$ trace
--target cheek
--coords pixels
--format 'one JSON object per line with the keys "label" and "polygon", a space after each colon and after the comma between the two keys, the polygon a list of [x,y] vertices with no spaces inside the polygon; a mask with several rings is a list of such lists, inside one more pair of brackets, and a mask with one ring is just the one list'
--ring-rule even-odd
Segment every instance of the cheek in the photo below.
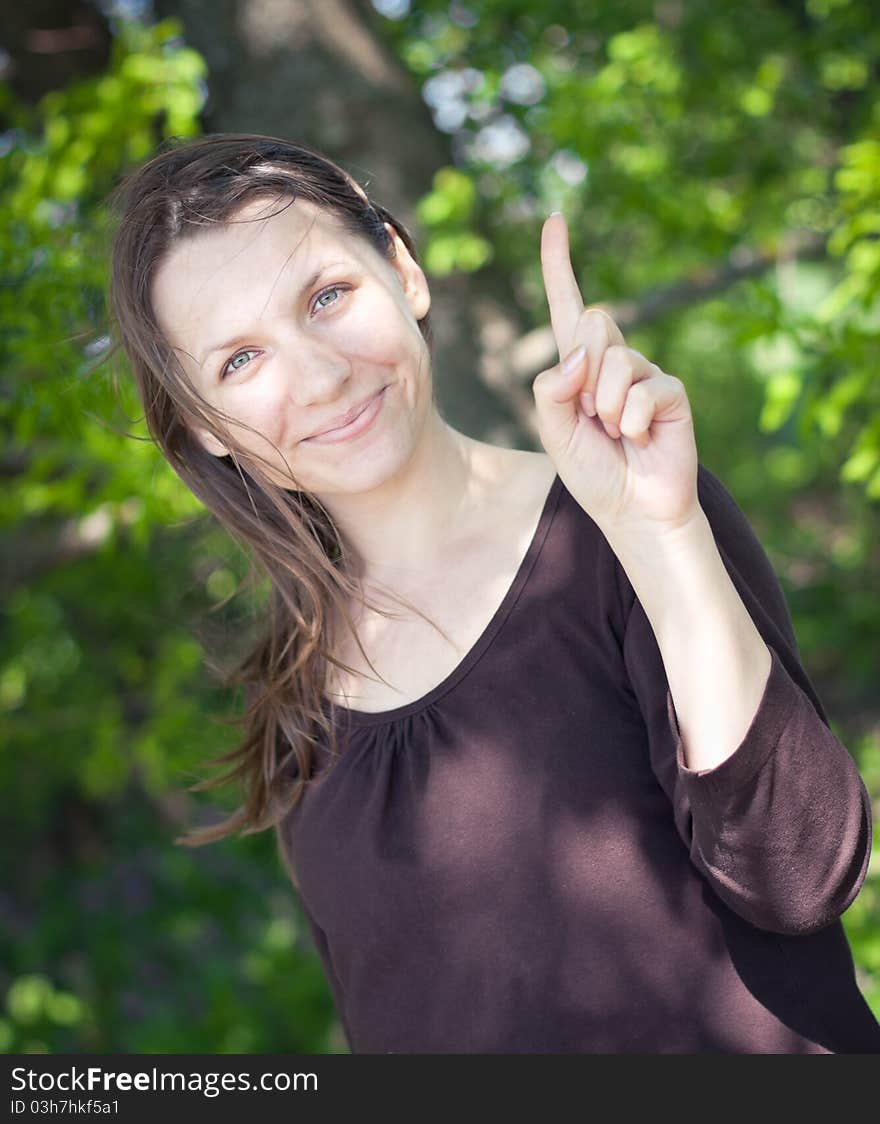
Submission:
{"label": "cheek", "polygon": [[234,428],[237,437],[245,447],[265,456],[275,456],[268,440],[278,446],[284,431],[284,413],[280,408],[280,394],[272,379],[256,377],[248,380],[246,388],[242,387],[240,393],[231,393],[220,400],[219,407],[238,423]]}
{"label": "cheek", "polygon": [[417,355],[422,341],[421,333],[413,321],[408,306],[399,304],[388,294],[375,295],[373,300],[365,298],[352,305],[349,314],[340,320],[340,329],[344,336],[344,348],[352,356],[377,364],[390,365],[403,363]]}
{"label": "cheek", "polygon": [[362,361],[366,367],[384,371],[396,389],[389,402],[395,412],[402,409],[412,419],[421,419],[430,407],[431,397],[431,376],[430,359],[421,333],[416,323],[407,321],[405,312],[391,302],[386,301],[371,309],[369,315],[353,317],[347,326],[347,346],[354,361]]}

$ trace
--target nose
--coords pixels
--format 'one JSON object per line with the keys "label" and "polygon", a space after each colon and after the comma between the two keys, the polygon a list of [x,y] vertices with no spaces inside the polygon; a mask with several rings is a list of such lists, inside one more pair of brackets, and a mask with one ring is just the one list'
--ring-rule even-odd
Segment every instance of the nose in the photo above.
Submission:
{"label": "nose", "polygon": [[349,359],[330,343],[298,333],[295,338],[291,337],[281,342],[281,367],[285,374],[288,397],[302,409],[335,401],[345,394],[344,387],[351,374],[351,365]]}

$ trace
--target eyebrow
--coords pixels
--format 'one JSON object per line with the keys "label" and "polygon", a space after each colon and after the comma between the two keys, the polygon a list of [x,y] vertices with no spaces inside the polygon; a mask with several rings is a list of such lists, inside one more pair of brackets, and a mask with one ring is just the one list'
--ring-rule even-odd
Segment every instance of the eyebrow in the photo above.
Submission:
{"label": "eyebrow", "polygon": [[[206,360],[215,353],[232,347],[246,338],[247,333],[243,332],[237,334],[228,340],[210,347],[204,351],[198,361],[200,368],[204,367]],[[330,269],[347,264],[344,260],[325,262],[304,282],[301,288],[301,292],[311,289],[325,272]]]}

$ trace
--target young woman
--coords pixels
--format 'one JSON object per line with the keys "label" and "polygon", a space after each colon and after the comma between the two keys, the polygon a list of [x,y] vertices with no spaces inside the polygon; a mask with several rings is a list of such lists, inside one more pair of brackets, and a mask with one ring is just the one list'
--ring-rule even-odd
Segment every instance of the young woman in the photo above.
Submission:
{"label": "young woman", "polygon": [[183,481],[250,552],[271,590],[264,633],[230,681],[247,685],[246,733],[227,778],[242,781],[247,799],[230,820],[184,839],[191,844],[272,827],[323,963],[352,1052],[880,1052],[880,1028],[858,987],[841,916],[863,886],[872,844],[871,802],[849,752],[836,738],[802,665],[782,589],[748,522],[722,483],[698,460],[686,387],[628,346],[608,315],[584,307],[570,262],[565,218],[551,215],[542,228],[541,262],[561,364],[538,374],[533,387],[543,453],[492,447],[446,424],[435,405],[428,286],[407,230],[334,163],[306,147],[262,136],[219,135],[167,147],[118,188],[110,304],[156,443]]}

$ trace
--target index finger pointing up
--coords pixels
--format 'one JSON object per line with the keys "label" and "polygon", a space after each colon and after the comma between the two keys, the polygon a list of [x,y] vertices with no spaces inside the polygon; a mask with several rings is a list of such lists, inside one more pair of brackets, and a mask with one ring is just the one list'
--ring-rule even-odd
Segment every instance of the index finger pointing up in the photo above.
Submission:
{"label": "index finger pointing up", "polygon": [[575,334],[577,321],[585,305],[571,264],[567,224],[562,213],[554,213],[546,219],[542,229],[541,254],[543,279],[548,301],[552,327],[560,360],[573,349],[576,343]]}

